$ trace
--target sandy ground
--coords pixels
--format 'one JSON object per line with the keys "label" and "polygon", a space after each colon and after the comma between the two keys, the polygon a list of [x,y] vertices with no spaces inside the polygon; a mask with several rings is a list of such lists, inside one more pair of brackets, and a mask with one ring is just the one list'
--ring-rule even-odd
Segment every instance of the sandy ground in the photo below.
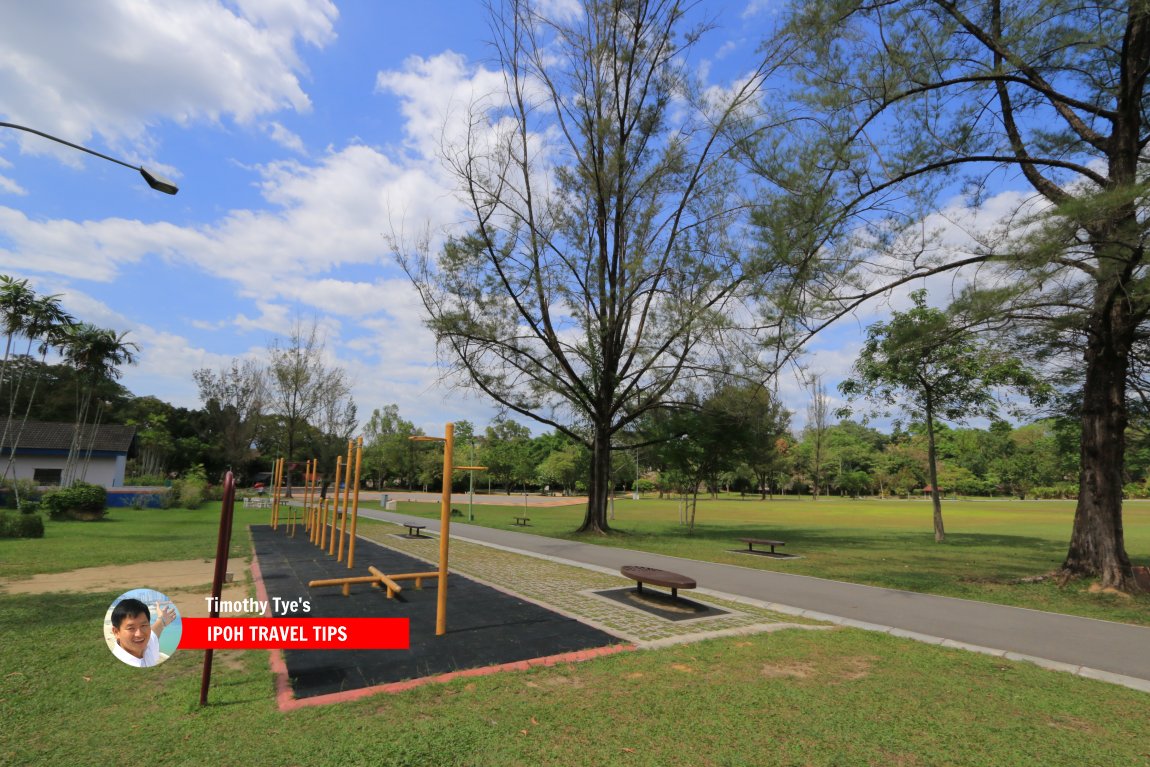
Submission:
{"label": "sandy ground", "polygon": [[[211,560],[184,560],[84,568],[62,573],[39,574],[28,579],[9,581],[0,579],[0,591],[8,593],[36,594],[64,591],[89,593],[115,591],[122,592],[137,588],[155,589],[170,597],[183,617],[208,617],[208,605],[206,597],[210,596],[214,565]],[[247,566],[241,561],[230,563],[229,570],[235,574],[236,582],[225,584],[220,599],[239,602],[250,595],[244,577]],[[240,613],[221,613],[227,615]]]}

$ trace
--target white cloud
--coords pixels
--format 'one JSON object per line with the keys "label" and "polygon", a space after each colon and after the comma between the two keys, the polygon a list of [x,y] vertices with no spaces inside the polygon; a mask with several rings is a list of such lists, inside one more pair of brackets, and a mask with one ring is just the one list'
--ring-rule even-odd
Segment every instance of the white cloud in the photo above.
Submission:
{"label": "white cloud", "polygon": [[376,86],[378,91],[389,92],[400,98],[408,147],[425,159],[439,156],[441,146],[466,146],[473,105],[491,106],[505,100],[506,87],[503,72],[482,67],[469,68],[465,56],[450,51],[428,58],[413,56],[405,60],[402,70],[377,73]]}
{"label": "white cloud", "polygon": [[744,8],[741,14],[742,18],[747,19],[769,12],[777,12],[778,8],[778,4],[772,0],[750,0]]}
{"label": "white cloud", "polygon": [[263,125],[264,133],[273,141],[281,146],[299,154],[307,154],[302,140],[298,135],[289,130],[279,123],[273,121]]}
{"label": "white cloud", "polygon": [[23,212],[0,206],[0,230],[11,243],[11,249],[0,249],[0,269],[81,277],[92,281],[106,282],[114,280],[123,265],[133,263],[150,254],[174,255],[178,250],[193,244],[196,238],[193,232],[167,223],[145,224],[139,221],[116,218],[81,222],[59,219],[31,220]]}
{"label": "white cloud", "polygon": [[[97,3],[17,3],[6,6],[0,32],[0,116],[83,144],[97,134],[134,160],[137,153],[149,154],[153,141],[148,130],[159,122],[219,121],[227,115],[243,124],[260,115],[287,109],[305,113],[311,104],[299,81],[305,69],[296,49],[298,39],[320,47],[334,38],[335,7],[329,2],[241,0],[238,11],[215,0],[103,0]],[[30,153],[56,152],[67,162],[77,162],[79,155],[35,137],[20,133],[21,148]],[[67,13],[68,23],[60,23],[60,13]]]}
{"label": "white cloud", "polygon": [[24,196],[28,192],[14,180],[4,176],[0,175],[0,191],[8,194]]}

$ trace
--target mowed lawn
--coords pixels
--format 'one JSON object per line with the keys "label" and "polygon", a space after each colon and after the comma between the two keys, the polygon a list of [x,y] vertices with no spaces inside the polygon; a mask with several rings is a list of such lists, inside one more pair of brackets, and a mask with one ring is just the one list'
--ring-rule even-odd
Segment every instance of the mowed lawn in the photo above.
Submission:
{"label": "mowed lawn", "polygon": [[[153,765],[357,767],[443,767],[741,765],[1087,765],[1150,765],[1150,695],[1026,664],[856,630],[794,631],[731,637],[657,650],[627,652],[583,663],[496,674],[286,713],[277,710],[267,652],[217,652],[210,706],[197,706],[202,652],[182,651],[157,669],[131,669],[112,658],[100,635],[100,620],[116,592],[0,596],[0,765],[92,767],[138,760]],[[218,508],[193,511],[114,511],[104,523],[49,523],[45,540],[0,542],[0,561],[8,578],[99,564],[212,556]],[[250,555],[245,525],[267,521],[267,512],[239,512],[232,556]],[[579,513],[568,509],[554,521],[568,523]]]}
{"label": "mowed lawn", "polygon": [[[1089,592],[1089,582],[1073,582],[1061,588],[1052,580],[1023,582],[1054,571],[1065,558],[1074,516],[1074,501],[946,501],[942,507],[948,540],[935,544],[928,500],[844,500],[832,498],[718,499],[700,498],[693,532],[679,522],[678,500],[645,497],[638,500],[616,499],[611,535],[576,535],[584,514],[583,506],[530,507],[531,527],[512,526],[512,516],[525,513],[522,506],[474,506],[476,524],[650,552],[878,586],[959,597],[1105,619],[1150,625],[1150,594],[1137,597]],[[1131,501],[1124,506],[1126,549],[1134,564],[1150,564],[1150,501]],[[785,540],[780,550],[801,558],[777,559],[745,554],[741,536]],[[398,511],[430,517],[438,516],[435,504],[400,503]]]}

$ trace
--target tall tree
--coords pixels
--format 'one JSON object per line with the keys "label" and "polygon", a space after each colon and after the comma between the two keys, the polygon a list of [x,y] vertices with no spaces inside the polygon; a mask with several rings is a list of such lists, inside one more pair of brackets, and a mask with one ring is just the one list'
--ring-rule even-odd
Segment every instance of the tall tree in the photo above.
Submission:
{"label": "tall tree", "polygon": [[[59,295],[35,296],[20,307],[25,313],[23,320],[6,319],[5,323],[11,332],[17,328],[27,338],[27,348],[24,357],[25,362],[31,361],[32,346],[37,344],[40,357],[37,365],[23,364],[13,369],[5,359],[4,373],[0,373],[0,382],[8,373],[7,386],[9,395],[7,418],[3,432],[0,436],[0,448],[8,447],[8,461],[3,474],[6,479],[14,470],[14,461],[24,429],[30,416],[37,391],[42,380],[47,353],[52,349],[62,347],[75,320],[61,308]],[[24,402],[23,413],[19,424],[14,421],[22,394]],[[25,389],[25,377],[30,371],[32,379],[31,386]],[[5,299],[4,312],[15,308]],[[7,282],[0,290],[12,287]]]}
{"label": "tall tree", "polygon": [[[1145,213],[1147,142],[1150,132],[1146,74],[1150,68],[1150,7],[1145,2],[1084,4],[1071,0],[962,4],[945,0],[893,0],[881,3],[825,0],[793,4],[786,28],[767,48],[788,51],[794,79],[781,81],[772,101],[790,110],[792,135],[784,141],[777,134],[755,154],[764,178],[786,190],[775,207],[803,200],[806,207],[788,218],[799,230],[791,251],[797,272],[820,279],[804,281],[808,291],[792,291],[792,307],[819,311],[810,331],[897,283],[970,265],[964,278],[996,290],[992,308],[1022,329],[1038,329],[1055,350],[1078,357],[1081,426],[1079,498],[1064,571],[1068,575],[1098,575],[1103,586],[1135,587],[1122,526],[1122,479],[1131,352],[1143,336],[1150,306],[1145,250],[1150,218]],[[1024,178],[1030,193],[995,199],[1010,210],[979,209],[979,215],[996,218],[1000,226],[964,244],[933,239],[924,217],[958,192],[958,172],[975,208],[991,191]],[[781,245],[768,209],[762,222],[769,243]]]}
{"label": "tall tree", "polygon": [[895,312],[889,321],[876,323],[868,328],[866,340],[852,371],[853,377],[840,384],[840,390],[850,398],[866,397],[887,409],[895,403],[911,417],[925,422],[927,438],[927,461],[932,503],[935,542],[942,542],[945,538],[938,474],[936,425],[939,420],[959,422],[971,417],[994,417],[998,413],[994,387],[1010,386],[1030,391],[1037,387],[1034,376],[1015,358],[978,340],[945,312],[926,306],[926,291],[912,292],[913,307],[905,312]]}
{"label": "tall tree", "polygon": [[745,436],[739,456],[753,477],[759,492],[764,500],[770,491],[771,479],[779,473],[782,467],[783,453],[780,449],[786,447],[785,438],[789,432],[791,415],[768,388],[758,385],[728,386],[724,392],[725,405],[724,410],[739,423],[739,432]]}
{"label": "tall tree", "polygon": [[233,358],[228,365],[215,372],[207,368],[197,370],[193,374],[204,409],[214,426],[214,435],[226,466],[240,473],[245,472],[268,397],[267,370],[255,360]]}
{"label": "tall tree", "polygon": [[451,240],[436,258],[425,249],[400,259],[418,290],[441,348],[464,380],[510,410],[552,427],[585,444],[591,454],[588,506],[581,531],[605,532],[614,435],[640,416],[676,397],[676,383],[730,364],[740,335],[749,333],[748,276],[760,276],[740,241],[738,186],[727,134],[743,124],[742,113],[761,83],[760,71],[729,87],[706,90],[692,78],[688,57],[705,28],[687,26],[697,4],[663,0],[590,0],[562,20],[545,17],[540,9],[558,6],[526,0],[505,0],[491,9],[495,54],[505,76],[506,91],[474,105],[464,146],[447,147],[447,161],[456,174],[472,219],[472,233]]}
{"label": "tall tree", "polygon": [[820,375],[812,375],[809,381],[811,398],[807,411],[807,423],[804,429],[806,440],[810,445],[809,462],[812,490],[812,500],[817,501],[820,493],[827,451],[826,438],[830,423],[830,402]]}
{"label": "tall tree", "polygon": [[[116,334],[113,330],[99,328],[86,322],[70,326],[64,342],[64,358],[76,371],[76,422],[61,482],[65,486],[84,480],[92,448],[103,413],[104,404],[102,399],[93,396],[102,382],[117,380],[121,375],[120,366],[134,363],[138,347],[135,343],[125,340],[127,333]],[[94,412],[91,407],[93,399],[97,399]],[[84,445],[84,437],[88,437],[88,444]]]}
{"label": "tall tree", "polygon": [[378,486],[382,489],[389,478],[395,479],[407,487],[411,487],[416,474],[415,445],[409,438],[423,433],[410,422],[400,417],[398,405],[390,404],[381,409],[374,409],[364,429],[364,471],[374,474]]}
{"label": "tall tree", "polygon": [[346,374],[342,367],[328,365],[325,356],[326,345],[314,320],[309,326],[297,319],[287,340],[276,339],[269,348],[270,360],[268,370],[269,409],[279,416],[282,425],[285,456],[289,462],[295,458],[296,446],[302,430],[318,416],[323,405],[331,399],[333,392],[347,392]]}

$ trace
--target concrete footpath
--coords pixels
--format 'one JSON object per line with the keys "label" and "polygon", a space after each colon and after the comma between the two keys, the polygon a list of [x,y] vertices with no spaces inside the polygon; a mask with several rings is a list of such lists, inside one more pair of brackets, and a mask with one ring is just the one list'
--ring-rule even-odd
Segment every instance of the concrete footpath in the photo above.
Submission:
{"label": "concrete footpath", "polygon": [[[631,564],[668,569],[696,579],[700,591],[734,595],[797,611],[809,617],[928,642],[993,654],[1127,686],[1150,693],[1150,628],[960,599],[869,586],[549,538],[525,533],[481,527],[452,521],[452,537],[616,573],[621,566]],[[426,525],[429,532],[438,532],[439,521],[399,514],[360,509],[361,516],[402,524],[409,522]]]}

